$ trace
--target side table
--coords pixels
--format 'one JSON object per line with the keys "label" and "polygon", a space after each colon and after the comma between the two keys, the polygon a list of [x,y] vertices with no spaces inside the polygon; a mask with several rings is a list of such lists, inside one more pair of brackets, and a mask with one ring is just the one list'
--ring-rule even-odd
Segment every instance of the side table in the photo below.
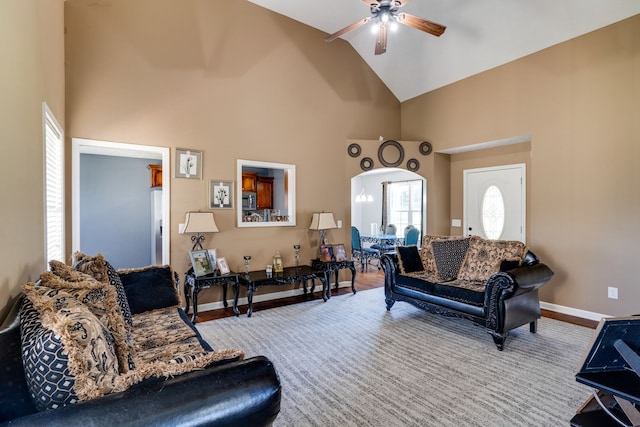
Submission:
{"label": "side table", "polygon": [[[228,307],[227,298],[227,288],[230,283],[233,286],[234,296],[237,300],[238,288],[238,275],[234,273],[221,275],[217,274],[211,274],[197,277],[191,267],[185,275],[185,279],[184,294],[186,303],[185,312],[187,315],[192,301],[193,308],[192,323],[197,323],[198,297],[200,291],[215,285],[221,285],[223,290],[223,304],[226,309]],[[239,316],[239,311],[234,303],[233,310],[235,315]]]}
{"label": "side table", "polygon": [[[298,283],[302,282],[304,287],[305,295],[307,292],[306,282],[310,279],[312,283],[311,292],[312,294],[315,286],[315,279],[320,279],[323,285],[322,292],[323,299],[326,303],[329,287],[326,275],[323,271],[317,270],[307,265],[303,265],[296,267],[285,267],[282,272],[267,273],[264,271],[253,271],[245,274],[241,273],[237,274],[239,284],[246,286],[248,303],[247,316],[250,317],[252,313],[252,301],[255,290],[259,287],[267,285],[281,285]],[[236,291],[234,298],[234,313],[240,313],[237,309],[238,295]]]}
{"label": "side table", "polygon": [[333,261],[329,262],[322,261],[319,259],[312,259],[312,268],[318,270],[325,272],[325,277],[329,287],[327,294],[327,298],[330,298],[331,294],[330,289],[331,277],[335,272],[335,286],[337,290],[339,284],[338,281],[339,270],[344,269],[350,269],[352,274],[351,279],[351,288],[354,295],[356,292],[355,286],[356,270],[354,260]]}

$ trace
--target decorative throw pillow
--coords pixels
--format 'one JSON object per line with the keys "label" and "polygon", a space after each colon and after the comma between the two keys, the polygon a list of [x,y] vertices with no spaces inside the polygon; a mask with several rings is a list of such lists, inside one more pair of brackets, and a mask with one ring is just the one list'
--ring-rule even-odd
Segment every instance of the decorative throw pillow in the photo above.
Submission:
{"label": "decorative throw pillow", "polygon": [[173,269],[168,265],[164,266],[152,266],[134,269],[118,270],[118,273],[122,281],[132,314],[136,314],[155,309],[178,305],[180,300],[178,295],[177,286]]}
{"label": "decorative throw pillow", "polygon": [[469,245],[469,249],[458,275],[458,279],[463,280],[487,281],[492,274],[500,271],[500,265],[503,260],[516,260],[521,261],[524,257],[526,253],[526,245],[518,241],[492,240],[486,240],[476,236],[472,236]]}
{"label": "decorative throw pillow", "polygon": [[40,275],[41,286],[64,291],[86,306],[101,322],[108,330],[113,338],[120,363],[121,372],[125,372],[129,369],[134,369],[132,355],[134,345],[127,332],[124,319],[117,301],[117,295],[114,288],[96,280],[87,275],[77,272],[67,274],[72,281],[66,281],[51,272],[45,272]]}
{"label": "decorative throw pillow", "polygon": [[431,242],[437,240],[443,240],[460,239],[465,237],[457,236],[449,236],[429,235],[425,235],[423,238],[421,248],[421,257],[424,268],[424,270],[431,273],[436,274],[437,270]]}
{"label": "decorative throw pillow", "polygon": [[412,245],[408,246],[396,246],[396,251],[398,255],[398,263],[400,271],[402,274],[420,271],[424,271],[424,269],[421,258],[420,259],[420,254],[416,245]]}
{"label": "decorative throw pillow", "polygon": [[109,284],[114,287],[117,293],[117,300],[121,308],[122,314],[126,322],[131,326],[132,322],[130,307],[125,293],[123,285],[118,274],[111,264],[105,259],[103,255],[99,253],[95,256],[89,256],[77,250],[73,255],[72,262],[74,268],[91,276],[100,282]]}
{"label": "decorative throw pillow", "polygon": [[112,392],[116,387],[119,375],[118,360],[111,335],[107,329],[93,313],[73,296],[62,290],[49,288],[45,286],[28,283],[22,288],[25,295],[21,309],[22,356],[27,384],[35,406],[39,410],[53,409],[83,400],[91,399]]}
{"label": "decorative throw pillow", "polygon": [[459,239],[439,240],[435,240],[430,243],[432,248],[436,266],[436,275],[440,281],[448,281],[456,278],[461,265],[465,258],[469,245],[469,238],[457,238]]}

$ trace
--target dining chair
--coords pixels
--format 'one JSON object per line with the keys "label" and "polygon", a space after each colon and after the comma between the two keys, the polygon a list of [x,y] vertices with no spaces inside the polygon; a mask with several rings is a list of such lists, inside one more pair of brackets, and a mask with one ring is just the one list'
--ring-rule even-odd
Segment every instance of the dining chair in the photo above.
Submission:
{"label": "dining chair", "polygon": [[[390,252],[395,250],[395,244],[389,244],[389,242],[383,242],[372,245],[371,248],[378,250],[379,256],[385,253]],[[388,224],[385,228],[385,234],[395,236],[397,231],[396,225],[392,224]]]}
{"label": "dining chair", "polygon": [[412,226],[413,227],[408,227],[405,231],[404,245],[406,246],[413,245],[417,245],[419,239],[420,233],[419,229],[416,228]]}
{"label": "dining chair", "polygon": [[363,247],[359,230],[355,226],[351,226],[351,233],[352,258],[359,261],[362,266],[362,272],[364,272],[366,267],[368,272],[368,266],[371,265],[371,261],[378,258],[379,254],[377,250],[371,248],[367,248]]}

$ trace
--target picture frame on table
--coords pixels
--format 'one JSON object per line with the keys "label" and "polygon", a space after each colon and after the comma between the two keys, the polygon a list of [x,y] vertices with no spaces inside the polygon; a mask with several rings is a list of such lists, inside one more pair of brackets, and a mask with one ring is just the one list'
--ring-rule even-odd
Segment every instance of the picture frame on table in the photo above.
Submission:
{"label": "picture frame on table", "polygon": [[328,245],[326,244],[321,246],[321,255],[320,260],[324,262],[332,262],[334,259],[334,254],[332,245]]}
{"label": "picture frame on table", "polygon": [[198,179],[202,179],[202,162],[203,152],[198,150],[193,150],[177,148],[175,150],[175,161],[174,174],[175,178]]}
{"label": "picture frame on table", "polygon": [[196,277],[207,275],[213,273],[215,269],[209,258],[207,250],[197,250],[189,252],[194,273]]}
{"label": "picture frame on table", "polygon": [[221,258],[217,258],[217,265],[221,275],[228,274],[230,273],[230,269],[227,262],[225,257],[219,257]]}
{"label": "picture frame on table", "polygon": [[234,191],[234,181],[210,180],[209,185],[209,209],[233,209]]}
{"label": "picture frame on table", "polygon": [[336,262],[346,261],[347,260],[347,256],[346,249],[344,244],[334,244],[332,248],[333,250],[334,257]]}
{"label": "picture frame on table", "polygon": [[212,249],[207,249],[210,262],[213,268],[215,269],[217,265],[217,249],[215,248],[210,248]]}

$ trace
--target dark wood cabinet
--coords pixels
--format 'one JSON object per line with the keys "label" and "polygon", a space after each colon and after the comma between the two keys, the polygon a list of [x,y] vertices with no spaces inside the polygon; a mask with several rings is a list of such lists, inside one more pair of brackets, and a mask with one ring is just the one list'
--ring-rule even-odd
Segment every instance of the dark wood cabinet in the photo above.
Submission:
{"label": "dark wood cabinet", "polygon": [[242,172],[242,192],[257,192],[257,172]]}
{"label": "dark wood cabinet", "polygon": [[268,177],[256,176],[256,194],[257,192],[256,205],[257,209],[273,209],[273,177]]}

